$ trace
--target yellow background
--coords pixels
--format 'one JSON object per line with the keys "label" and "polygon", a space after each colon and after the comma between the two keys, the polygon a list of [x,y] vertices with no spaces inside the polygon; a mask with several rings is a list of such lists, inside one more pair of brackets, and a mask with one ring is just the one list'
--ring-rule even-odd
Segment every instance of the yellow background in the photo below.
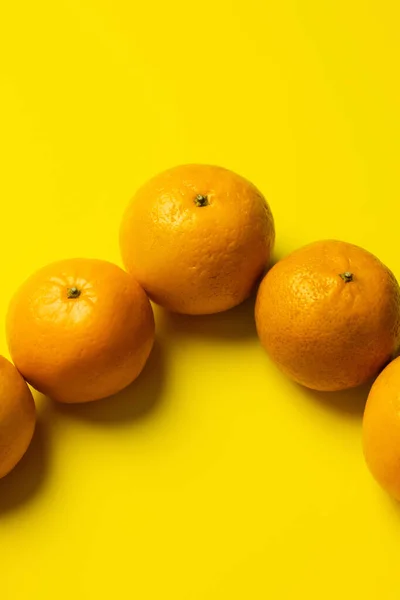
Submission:
{"label": "yellow background", "polygon": [[[35,268],[61,257],[90,256],[119,262],[118,227],[124,207],[139,184],[162,169],[184,162],[217,163],[237,171],[257,184],[269,200],[277,222],[277,258],[313,239],[333,237],[359,243],[378,255],[400,277],[399,226],[400,209],[399,4],[393,0],[223,0],[138,2],[133,0],[26,0],[2,3],[0,10],[0,95],[1,167],[0,192],[1,320],[15,287]],[[38,397],[39,427],[32,448],[18,468],[0,483],[0,596],[2,600],[165,599],[397,599],[400,593],[400,509],[379,490],[364,466],[360,443],[361,415],[367,390],[328,396],[307,391],[286,380],[269,361],[255,338],[251,301],[229,313],[205,318],[171,317],[157,310],[158,343],[144,373],[131,388],[109,403],[65,409]],[[0,352],[7,354],[4,334],[0,336]]]}

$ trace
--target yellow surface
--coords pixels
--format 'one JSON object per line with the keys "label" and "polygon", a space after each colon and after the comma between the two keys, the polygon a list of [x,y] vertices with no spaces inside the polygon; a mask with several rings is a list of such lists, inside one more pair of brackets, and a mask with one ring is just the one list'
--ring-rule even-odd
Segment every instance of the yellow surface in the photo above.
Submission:
{"label": "yellow surface", "polygon": [[[23,0],[19,3],[3,2],[0,12],[1,200],[0,239],[1,273],[0,319],[15,288],[33,269],[57,258],[82,255],[119,261],[117,234],[122,211],[137,185],[162,169],[188,161],[218,163],[251,178],[267,195],[277,220],[277,256],[317,238],[335,237],[367,246],[400,275],[398,240],[400,211],[399,4],[393,0],[247,0],[140,2],[124,0]],[[157,310],[158,344],[146,371],[132,388],[106,404],[63,409],[39,398],[39,427],[32,449],[18,469],[0,483],[0,596],[2,600],[173,599],[399,599],[400,509],[379,490],[365,469],[360,446],[361,413],[366,390],[329,396],[303,390],[285,379],[270,363],[256,340],[251,301],[231,313],[205,318],[170,317]],[[4,334],[0,336],[0,352],[7,354]]]}

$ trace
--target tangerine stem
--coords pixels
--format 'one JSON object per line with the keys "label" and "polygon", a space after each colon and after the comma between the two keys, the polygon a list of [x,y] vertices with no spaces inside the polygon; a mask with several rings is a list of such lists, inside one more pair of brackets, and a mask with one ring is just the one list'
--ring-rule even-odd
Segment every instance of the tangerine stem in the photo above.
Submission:
{"label": "tangerine stem", "polygon": [[209,205],[208,199],[207,196],[205,196],[201,194],[198,194],[194,200],[195,205],[198,207],[203,207]]}
{"label": "tangerine stem", "polygon": [[67,289],[67,297],[70,299],[74,299],[78,298],[81,294],[81,292],[78,288],[74,287]]}
{"label": "tangerine stem", "polygon": [[346,283],[352,282],[353,280],[353,274],[349,272],[345,272],[338,275],[343,279],[343,281]]}

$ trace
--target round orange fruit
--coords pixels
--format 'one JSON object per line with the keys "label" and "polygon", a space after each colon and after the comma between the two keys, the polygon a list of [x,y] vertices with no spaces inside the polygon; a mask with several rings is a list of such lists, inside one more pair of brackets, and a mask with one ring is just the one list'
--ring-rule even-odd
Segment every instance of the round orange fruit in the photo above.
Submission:
{"label": "round orange fruit", "polygon": [[344,242],[328,240],[311,244],[296,251],[276,264],[265,277],[259,289],[256,305],[256,321],[258,333],[263,346],[282,371],[297,382],[315,390],[334,391],[358,386],[373,377],[394,355],[400,343],[400,288],[392,272],[374,256],[362,248]]}
{"label": "round orange fruit", "polygon": [[36,420],[36,412],[33,397],[25,381],[11,363],[0,355],[0,479],[8,474],[22,458],[29,446],[34,432]]}
{"label": "round orange fruit", "polygon": [[203,165],[185,165],[168,170],[155,177],[138,190],[124,216],[121,229],[120,241],[123,260],[128,271],[133,274],[149,295],[155,302],[174,312],[190,314],[216,313],[234,307],[247,298],[268,264],[275,238],[273,217],[265,198],[255,186],[239,175],[220,167]]}
{"label": "round orange fruit", "polygon": [[397,358],[385,368],[373,385],[367,401],[363,422],[363,445],[366,462],[372,474],[384,489],[397,500],[400,501],[400,358]]}
{"label": "round orange fruit", "polygon": [[7,318],[7,334],[10,353],[18,370],[32,386],[49,397],[64,403],[76,403],[97,400],[111,395],[126,387],[140,374],[150,353],[154,339],[154,320],[151,305],[144,291],[134,278],[115,265],[102,260],[84,259],[73,259],[55,263],[45,267],[29,278],[18,291],[11,303]]}

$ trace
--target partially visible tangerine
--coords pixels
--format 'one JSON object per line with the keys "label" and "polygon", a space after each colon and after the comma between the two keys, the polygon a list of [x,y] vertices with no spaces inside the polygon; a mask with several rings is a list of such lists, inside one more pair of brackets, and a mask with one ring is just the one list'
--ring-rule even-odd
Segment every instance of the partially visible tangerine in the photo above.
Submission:
{"label": "partially visible tangerine", "polygon": [[12,364],[0,355],[0,478],[4,477],[14,468],[24,455],[30,444],[35,430],[36,416],[35,404],[31,393],[25,381]]}
{"label": "partially visible tangerine", "polygon": [[363,446],[366,462],[376,481],[394,498],[400,502],[400,357],[387,366],[379,376],[372,387],[367,402],[363,422]]}

